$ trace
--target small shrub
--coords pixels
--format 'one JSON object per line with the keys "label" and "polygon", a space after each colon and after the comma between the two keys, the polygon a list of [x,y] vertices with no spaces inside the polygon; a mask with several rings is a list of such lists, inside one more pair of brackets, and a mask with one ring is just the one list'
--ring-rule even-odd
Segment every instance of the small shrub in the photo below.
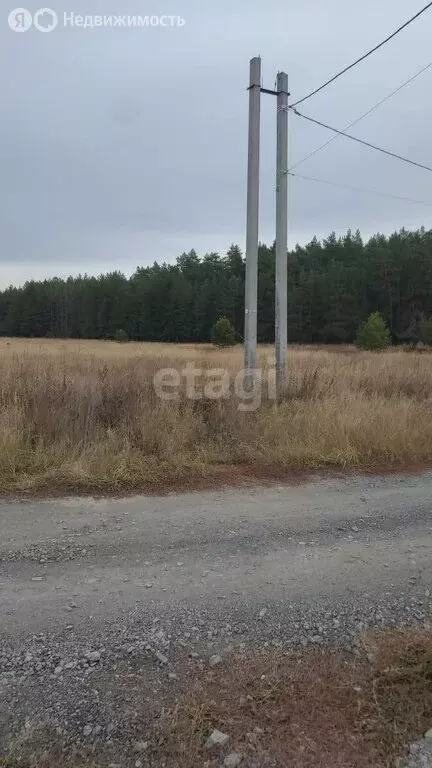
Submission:
{"label": "small shrub", "polygon": [[213,326],[212,331],[212,339],[215,345],[219,347],[229,347],[235,345],[235,332],[230,320],[226,317],[220,317]]}
{"label": "small shrub", "polygon": [[128,335],[124,329],[117,329],[114,335],[114,340],[117,342],[125,342],[129,341],[129,339]]}
{"label": "small shrub", "polygon": [[376,312],[371,314],[365,322],[358,328],[356,339],[356,344],[359,349],[372,351],[384,349],[390,345],[391,341],[390,333],[380,312]]}

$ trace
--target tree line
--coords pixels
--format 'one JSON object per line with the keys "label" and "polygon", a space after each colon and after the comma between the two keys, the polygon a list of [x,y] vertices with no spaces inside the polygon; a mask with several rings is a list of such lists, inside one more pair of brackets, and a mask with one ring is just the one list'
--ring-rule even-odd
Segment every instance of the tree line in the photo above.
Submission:
{"label": "tree line", "polygon": [[[22,287],[9,287],[0,293],[0,335],[7,336],[111,339],[118,337],[140,340],[174,342],[206,342],[211,340],[212,329],[218,317],[225,316],[231,321],[237,341],[243,341],[245,261],[239,247],[233,244],[225,255],[210,253],[201,258],[193,250],[178,257],[175,264],[154,264],[148,267],[138,267],[130,278],[118,271],[96,277],[85,275],[65,279],[54,278],[41,281],[29,281]],[[288,317],[289,339],[290,343],[345,343],[354,341],[358,327],[371,313],[381,312],[394,343],[414,343],[423,339],[432,311],[432,230],[421,229],[414,231],[401,230],[387,237],[378,233],[364,242],[358,231],[339,238],[333,233],[321,242],[315,238],[305,246],[298,245],[288,255]],[[261,244],[259,248],[258,336],[260,342],[272,342],[274,338],[275,247]]]}

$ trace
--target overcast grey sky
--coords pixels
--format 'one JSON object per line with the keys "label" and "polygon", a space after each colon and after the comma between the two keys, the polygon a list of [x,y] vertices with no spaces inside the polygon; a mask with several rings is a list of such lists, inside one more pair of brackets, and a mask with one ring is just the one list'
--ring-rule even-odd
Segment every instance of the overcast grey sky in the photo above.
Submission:
{"label": "overcast grey sky", "polygon": [[[136,0],[81,0],[72,4],[50,3],[61,19],[57,28],[46,35],[33,28],[21,35],[11,31],[6,20],[14,2],[2,10],[0,54],[4,76],[0,144],[2,202],[0,208],[1,248],[0,285],[48,276],[120,269],[126,273],[154,261],[172,260],[186,249],[226,251],[232,241],[244,246],[249,58],[261,55],[264,84],[272,89],[278,68],[288,72],[292,100],[298,99],[390,33],[426,3],[412,0],[264,0],[172,0],[141,3]],[[431,226],[432,208],[293,179],[290,183],[289,245],[358,227],[364,235],[404,227]],[[386,46],[301,107],[305,113],[342,128],[431,60],[432,11],[427,12]],[[299,173],[432,202],[432,175],[340,138],[299,168]],[[432,69],[428,71],[353,129],[355,135],[432,166]],[[274,237],[275,106],[271,96],[263,96],[261,175],[260,240],[270,243]],[[169,28],[63,28],[63,11],[79,14],[177,14],[186,20],[184,26]],[[290,115],[290,160],[292,164],[329,137],[329,132]],[[33,14],[41,6],[40,1],[23,0]]]}

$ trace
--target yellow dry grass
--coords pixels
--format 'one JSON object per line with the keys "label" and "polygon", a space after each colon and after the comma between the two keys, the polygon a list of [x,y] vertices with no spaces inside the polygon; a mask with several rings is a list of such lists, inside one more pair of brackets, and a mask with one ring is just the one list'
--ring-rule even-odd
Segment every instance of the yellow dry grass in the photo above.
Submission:
{"label": "yellow dry grass", "polygon": [[[182,391],[178,400],[165,401],[158,398],[153,387],[153,374],[166,367],[181,371],[188,362],[207,370],[213,367],[226,369],[232,381],[242,366],[242,348],[219,351],[209,345],[181,345],[87,341],[0,339],[0,491],[9,492],[48,490],[116,491],[143,490],[196,482],[222,473],[226,480],[235,466],[250,472],[290,468],[402,466],[432,462],[432,355],[391,350],[381,353],[363,353],[351,348],[293,348],[289,355],[290,382],[282,403],[269,400],[264,386],[261,405],[253,411],[241,412],[236,394],[220,400],[189,400]],[[264,372],[272,367],[272,347],[260,347],[259,356]]]}

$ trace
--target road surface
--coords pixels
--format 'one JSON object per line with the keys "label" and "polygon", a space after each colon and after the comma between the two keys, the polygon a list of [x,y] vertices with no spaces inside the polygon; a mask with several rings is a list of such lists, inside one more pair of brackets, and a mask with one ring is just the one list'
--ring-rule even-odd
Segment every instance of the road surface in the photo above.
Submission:
{"label": "road surface", "polygon": [[[302,485],[122,499],[73,499],[0,503],[0,617],[0,752],[30,740],[42,728],[71,744],[103,741],[115,755],[119,745],[126,756],[128,739],[137,739],[138,701],[152,701],[177,679],[184,658],[204,664],[214,654],[224,655],[233,648],[254,646],[301,647],[331,643],[351,645],[363,630],[427,622],[432,615],[432,474],[416,476],[321,478]],[[140,674],[140,690],[127,682]]]}

